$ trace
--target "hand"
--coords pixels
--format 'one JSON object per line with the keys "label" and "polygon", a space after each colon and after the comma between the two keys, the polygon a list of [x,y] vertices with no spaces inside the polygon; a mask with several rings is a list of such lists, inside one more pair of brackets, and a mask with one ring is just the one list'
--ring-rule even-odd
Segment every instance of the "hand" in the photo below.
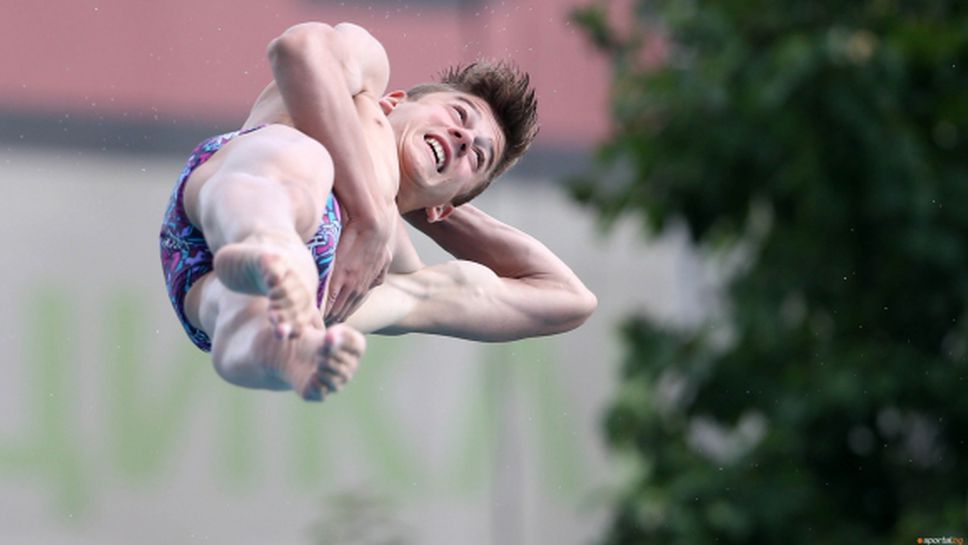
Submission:
{"label": "hand", "polygon": [[370,289],[383,283],[391,260],[389,241],[391,229],[373,222],[354,221],[350,219],[343,227],[336,253],[329,289],[329,299],[326,306],[326,322],[330,324],[342,322],[355,311],[364,300]]}

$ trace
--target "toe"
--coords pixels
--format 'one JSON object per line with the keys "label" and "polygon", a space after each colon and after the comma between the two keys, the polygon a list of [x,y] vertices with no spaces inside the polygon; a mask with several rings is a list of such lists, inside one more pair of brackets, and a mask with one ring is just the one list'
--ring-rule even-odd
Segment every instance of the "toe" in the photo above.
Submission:
{"label": "toe", "polygon": [[282,321],[282,322],[276,325],[275,332],[278,338],[283,339],[289,339],[292,333],[292,325],[286,321]]}
{"label": "toe", "polygon": [[340,380],[328,369],[325,369],[317,374],[318,379],[322,385],[326,387],[329,393],[333,393],[338,392],[342,384]]}
{"label": "toe", "polygon": [[325,399],[327,392],[325,384],[319,380],[318,373],[314,373],[308,377],[304,386],[298,393],[305,401],[318,402],[322,401]]}
{"label": "toe", "polygon": [[301,396],[304,401],[313,402],[319,402],[323,401],[324,397],[321,388],[309,388],[303,392]]}

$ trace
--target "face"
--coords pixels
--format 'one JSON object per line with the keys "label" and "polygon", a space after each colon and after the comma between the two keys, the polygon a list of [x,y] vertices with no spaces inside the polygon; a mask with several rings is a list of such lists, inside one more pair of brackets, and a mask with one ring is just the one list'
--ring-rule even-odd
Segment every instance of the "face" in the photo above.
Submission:
{"label": "face", "polygon": [[392,93],[382,100],[386,111],[388,99],[392,107],[387,116],[395,133],[401,177],[397,203],[402,212],[425,208],[448,207],[453,199],[482,183],[493,170],[504,149],[504,136],[490,108],[486,102],[474,96],[458,92],[444,91],[431,93],[414,100],[407,99],[402,92]]}

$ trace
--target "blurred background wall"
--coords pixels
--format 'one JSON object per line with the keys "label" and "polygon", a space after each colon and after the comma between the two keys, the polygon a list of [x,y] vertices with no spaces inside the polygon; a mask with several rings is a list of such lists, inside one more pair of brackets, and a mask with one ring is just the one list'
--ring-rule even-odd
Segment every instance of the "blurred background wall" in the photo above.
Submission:
{"label": "blurred background wall", "polygon": [[[119,0],[41,3],[10,0],[3,7],[0,87],[5,132],[16,136],[87,147],[180,151],[198,135],[240,124],[253,101],[270,76],[264,53],[268,42],[292,24],[306,20],[351,21],[365,26],[386,46],[391,64],[391,89],[426,81],[446,66],[484,56],[513,59],[532,74],[541,101],[543,134],[539,143],[545,151],[581,150],[606,132],[607,65],[590,48],[566,16],[578,2],[455,0],[374,0],[366,2],[295,0],[255,3],[169,1],[157,2]],[[187,132],[192,138],[178,139]]]}
{"label": "blurred background wall", "polygon": [[[621,224],[607,240],[598,234],[593,217],[569,201],[559,182],[585,166],[592,143],[606,134],[608,68],[566,19],[575,2],[540,1],[428,0],[354,2],[283,0],[273,2],[97,0],[39,2],[6,0],[0,18],[0,220],[5,240],[0,282],[0,360],[4,374],[0,395],[0,541],[15,543],[329,543],[514,544],[586,543],[603,530],[613,486],[624,479],[622,464],[605,455],[598,427],[605,400],[611,394],[619,348],[611,329],[617,317],[635,310],[672,322],[693,322],[704,307],[700,269],[677,230],[643,244],[638,225]],[[270,78],[264,50],[268,42],[287,27],[303,20],[353,21],[367,28],[387,47],[392,67],[391,88],[426,80],[444,66],[485,55],[513,59],[532,75],[539,94],[543,130],[532,154],[482,198],[481,207],[543,240],[572,266],[600,298],[600,310],[583,328],[564,336],[488,346],[433,337],[373,338],[358,378],[343,392],[320,405],[303,405],[293,395],[240,390],[222,382],[184,336],[166,301],[157,255],[157,232],[170,188],[195,142],[240,125],[254,97]],[[444,258],[425,241],[420,241],[426,256]]]}

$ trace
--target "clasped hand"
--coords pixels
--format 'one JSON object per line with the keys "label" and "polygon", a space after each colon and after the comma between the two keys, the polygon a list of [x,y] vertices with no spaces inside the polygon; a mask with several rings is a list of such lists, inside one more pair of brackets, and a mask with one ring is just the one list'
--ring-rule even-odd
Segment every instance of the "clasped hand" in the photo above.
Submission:
{"label": "clasped hand", "polygon": [[392,256],[389,245],[392,232],[392,222],[349,218],[344,224],[335,256],[334,266],[330,280],[329,293],[325,315],[326,324],[344,322],[364,301],[369,290],[384,282]]}

